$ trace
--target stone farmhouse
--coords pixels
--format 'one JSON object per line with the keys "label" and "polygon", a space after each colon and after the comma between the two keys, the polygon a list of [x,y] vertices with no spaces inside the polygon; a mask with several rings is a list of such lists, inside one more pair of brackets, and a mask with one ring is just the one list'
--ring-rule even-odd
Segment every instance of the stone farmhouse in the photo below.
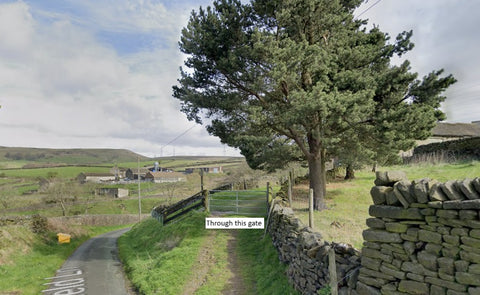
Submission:
{"label": "stone farmhouse", "polygon": [[176,172],[154,172],[150,171],[146,173],[145,178],[146,181],[150,181],[156,183],[178,182],[179,182],[187,180],[186,179],[184,174]]}
{"label": "stone farmhouse", "polygon": [[439,122],[432,130],[432,136],[426,140],[422,141],[419,141],[417,145],[422,145],[431,143],[448,141],[453,140],[463,139],[475,137],[480,137],[480,121],[476,121],[471,123],[449,123]]}
{"label": "stone farmhouse", "polygon": [[217,166],[213,167],[200,167],[190,168],[186,168],[185,171],[186,174],[190,174],[194,172],[196,170],[202,171],[205,173],[223,173],[223,167],[221,166]]}
{"label": "stone farmhouse", "polygon": [[117,176],[113,173],[85,173],[81,172],[77,177],[77,181],[80,183],[92,182],[99,183],[104,182],[115,181]]}
{"label": "stone farmhouse", "polygon": [[[471,138],[480,137],[480,121],[475,121],[471,123],[452,123],[438,122],[436,126],[432,130],[432,135],[428,139],[424,140],[417,141],[416,146],[420,146],[435,143],[455,140]],[[401,153],[401,157],[410,157],[413,153],[413,149]]]}

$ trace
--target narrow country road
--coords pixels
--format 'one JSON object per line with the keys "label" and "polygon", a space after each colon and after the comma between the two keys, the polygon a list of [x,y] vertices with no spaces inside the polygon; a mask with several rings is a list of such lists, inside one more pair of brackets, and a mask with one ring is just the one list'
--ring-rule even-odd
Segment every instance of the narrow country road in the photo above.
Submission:
{"label": "narrow country road", "polygon": [[128,228],[111,232],[92,238],[81,245],[66,261],[58,272],[55,277],[45,279],[50,282],[44,283],[46,289],[41,293],[46,295],[63,294],[87,294],[94,295],[98,294],[107,295],[127,295],[131,294],[128,290],[121,263],[118,258],[117,251],[117,238],[130,229]]}

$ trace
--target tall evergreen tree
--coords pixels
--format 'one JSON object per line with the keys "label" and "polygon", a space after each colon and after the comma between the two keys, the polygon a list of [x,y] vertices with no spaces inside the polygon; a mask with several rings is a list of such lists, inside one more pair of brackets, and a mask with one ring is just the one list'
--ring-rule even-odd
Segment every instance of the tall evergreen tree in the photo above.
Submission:
{"label": "tall evergreen tree", "polygon": [[189,119],[201,123],[207,119],[207,130],[228,145],[239,148],[252,168],[271,169],[279,168],[291,161],[302,160],[308,162],[310,187],[314,189],[314,205],[316,209],[323,209],[325,193],[325,163],[328,156],[350,141],[352,148],[366,150],[372,153],[380,152],[378,147],[396,150],[411,148],[415,139],[427,137],[441,113],[438,109],[444,98],[439,94],[455,81],[451,75],[441,78],[442,71],[435,71],[421,81],[417,80],[417,74],[411,72],[408,60],[398,66],[391,64],[391,57],[401,55],[412,49],[411,32],[402,32],[394,42],[389,42],[389,36],[376,28],[366,30],[367,21],[354,19],[353,11],[363,1],[357,0],[254,0],[249,4],[243,4],[238,0],[216,0],[211,7],[192,12],[188,25],[183,29],[180,44],[181,51],[188,55],[185,64],[188,69],[182,70],[178,85],[173,87],[175,97],[182,101],[182,110]]}

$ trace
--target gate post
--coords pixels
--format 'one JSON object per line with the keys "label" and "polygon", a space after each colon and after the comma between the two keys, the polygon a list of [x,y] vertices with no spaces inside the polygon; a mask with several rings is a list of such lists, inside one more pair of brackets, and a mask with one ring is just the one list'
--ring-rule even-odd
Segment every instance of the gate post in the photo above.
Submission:
{"label": "gate post", "polygon": [[270,182],[267,182],[266,200],[266,211],[268,215],[269,202],[270,200],[269,196],[270,198]]}
{"label": "gate post", "polygon": [[205,210],[208,212],[206,213],[210,213],[210,205],[209,194],[208,190],[203,190],[202,193],[204,197],[204,202]]}
{"label": "gate post", "polygon": [[238,205],[239,207],[238,191],[236,191],[236,211],[237,215],[239,212],[239,208]]}

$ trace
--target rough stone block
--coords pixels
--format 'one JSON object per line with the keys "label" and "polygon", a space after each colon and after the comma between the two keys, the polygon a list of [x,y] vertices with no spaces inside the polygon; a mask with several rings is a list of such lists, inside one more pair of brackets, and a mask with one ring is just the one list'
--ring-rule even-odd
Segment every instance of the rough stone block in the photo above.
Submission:
{"label": "rough stone block", "polygon": [[432,201],[443,201],[448,200],[448,198],[441,188],[441,183],[435,183],[437,182],[433,183],[432,184],[429,191],[429,200]]}
{"label": "rough stone block", "polygon": [[442,242],[442,235],[436,232],[435,232],[422,229],[418,231],[419,240],[421,241],[428,242],[436,244],[441,244]]}
{"label": "rough stone block", "polygon": [[378,278],[390,281],[392,281],[395,279],[394,276],[390,275],[380,271],[375,271],[368,268],[361,268],[359,274],[359,275],[367,277],[370,276],[368,277]]}
{"label": "rough stone block", "polygon": [[412,183],[408,181],[404,180],[395,183],[394,188],[394,192],[398,191],[408,203],[408,204],[417,203],[417,199],[414,196],[413,192]]}
{"label": "rough stone block", "polygon": [[438,256],[442,253],[442,249],[443,249],[442,245],[430,243],[427,243],[425,247],[425,251],[426,251],[434,255]]}
{"label": "rough stone block", "polygon": [[405,241],[403,244],[403,248],[406,254],[408,255],[412,255],[416,250],[416,244],[413,242],[409,241]]}
{"label": "rough stone block", "polygon": [[448,257],[456,259],[457,258],[458,258],[460,252],[460,248],[454,246],[454,247],[447,248],[449,247],[443,247],[441,252],[444,257]]}
{"label": "rough stone block", "polygon": [[457,210],[437,210],[436,212],[436,216],[443,218],[452,219],[457,219],[459,214]]}
{"label": "rough stone block", "polygon": [[415,281],[407,280],[401,280],[398,287],[398,290],[409,294],[420,294],[418,295],[424,294],[428,294],[429,292],[429,288],[428,284]]}
{"label": "rough stone block", "polygon": [[470,237],[480,239],[480,230],[478,229],[472,229],[469,234]]}
{"label": "rough stone block", "polygon": [[371,205],[369,208],[369,212],[370,216],[384,218],[401,219],[401,220],[405,219],[410,220],[424,220],[424,216],[420,212],[420,208],[413,208],[405,209],[398,207],[389,206]]}
{"label": "rough stone block", "polygon": [[434,285],[431,285],[430,288],[430,295],[446,295],[446,288]]}
{"label": "rough stone block", "polygon": [[370,192],[374,205],[381,205],[386,203],[386,196],[388,192],[393,190],[392,187],[384,186],[373,186]]}
{"label": "rough stone block", "polygon": [[[359,275],[358,280],[363,283],[364,283],[369,286],[374,286],[372,287],[380,288],[384,285],[388,283],[388,281],[383,279],[371,277],[367,276]],[[357,287],[358,288],[358,284]],[[358,289],[356,290],[358,291]]]}
{"label": "rough stone block", "polygon": [[466,220],[466,225],[471,228],[476,229],[480,229],[480,221],[476,220]]}
{"label": "rough stone block", "polygon": [[412,182],[412,191],[418,203],[426,204],[429,200],[428,195],[430,179],[428,178],[423,178],[425,179],[416,180]]}
{"label": "rough stone block", "polygon": [[371,228],[378,229],[385,229],[385,221],[381,220],[383,219],[375,218],[368,218],[366,221],[366,225]]}
{"label": "rough stone block", "polygon": [[473,183],[473,179],[468,179],[467,177],[467,179],[459,181],[457,181],[457,186],[462,192],[466,197],[468,199],[479,199],[480,197],[480,193],[476,191]]}
{"label": "rough stone block", "polygon": [[[480,275],[480,264],[473,264],[469,265],[468,269],[468,273]],[[465,270],[464,272],[466,272]]]}
{"label": "rough stone block", "polygon": [[367,248],[363,248],[362,251],[362,256],[363,256],[375,259],[379,259],[381,260],[389,263],[392,262],[393,258],[391,255],[385,254],[377,250]]}
{"label": "rough stone block", "polygon": [[460,210],[459,213],[459,219],[464,220],[471,220],[476,219],[478,218],[478,214],[477,210]]}
{"label": "rough stone block", "polygon": [[362,255],[361,262],[362,267],[365,267],[374,270],[378,271],[380,267],[382,261],[380,259],[370,258]]}
{"label": "rough stone block", "polygon": [[456,235],[443,235],[443,240],[447,243],[455,246],[459,246],[460,244],[460,237]]}
{"label": "rough stone block", "polygon": [[398,233],[392,233],[380,230],[368,229],[363,231],[362,235],[363,235],[364,240],[372,242],[394,243],[400,243],[403,241]]}
{"label": "rough stone block", "polygon": [[412,273],[406,273],[406,278],[408,278],[408,279],[420,282],[424,282],[424,276],[422,275],[420,275]]}
{"label": "rough stone block", "polygon": [[480,178],[478,177],[474,179],[473,178],[472,183],[475,189],[479,194],[480,192]]}
{"label": "rough stone block", "polygon": [[395,223],[385,223],[385,227],[388,232],[399,233],[405,233],[409,227],[407,224]]}
{"label": "rough stone block", "polygon": [[437,259],[437,260],[439,268],[443,270],[446,274],[450,275],[454,275],[455,273],[454,259],[446,257],[441,257]]}
{"label": "rough stone block", "polygon": [[430,284],[442,287],[456,291],[463,292],[464,292],[467,290],[467,286],[458,283],[447,281],[445,281],[441,279],[432,277],[426,277],[425,280],[426,283],[430,283]]}
{"label": "rough stone block", "polygon": [[455,277],[457,282],[461,284],[475,286],[480,286],[480,275],[476,274],[461,272],[456,272]]}
{"label": "rough stone block", "polygon": [[402,171],[389,171],[385,172],[381,171],[376,171],[376,178],[374,183],[378,186],[393,186],[396,182],[404,180],[408,180],[406,174]]}
{"label": "rough stone block", "polygon": [[390,206],[400,206],[401,204],[397,197],[396,196],[393,189],[392,190],[387,192],[385,196],[386,198],[386,204]]}
{"label": "rough stone block", "polygon": [[465,250],[461,250],[460,252],[459,250],[459,254],[462,260],[467,261],[474,263],[480,263],[480,254],[475,253],[466,251]]}
{"label": "rough stone block", "polygon": [[451,180],[441,184],[440,186],[445,195],[447,196],[449,200],[465,200],[466,196],[457,188],[456,181]]}
{"label": "rough stone block", "polygon": [[356,293],[357,291],[358,295],[381,295],[381,293],[379,289],[365,284],[360,281],[360,282],[357,283]]}
{"label": "rough stone block", "polygon": [[468,295],[480,295],[480,288],[478,287],[469,287],[468,290]]}
{"label": "rough stone block", "polygon": [[437,256],[430,253],[426,251],[422,251],[417,254],[417,258],[420,264],[424,266],[427,269],[433,271],[437,271],[438,267],[437,260]]}
{"label": "rough stone block", "polygon": [[480,239],[472,238],[473,237],[462,236],[461,239],[462,243],[466,245],[471,247],[480,249]]}
{"label": "rough stone block", "polygon": [[455,267],[455,271],[458,272],[467,272],[467,271],[469,268],[470,263],[467,261],[460,260],[456,260],[454,263]]}
{"label": "rough stone block", "polygon": [[381,272],[387,275],[394,277],[398,279],[406,279],[405,272],[397,270],[392,269],[388,267],[382,265],[380,268],[380,272]]}
{"label": "rough stone block", "polygon": [[420,275],[424,275],[425,271],[423,265],[416,263],[406,261],[402,264],[401,269],[403,271],[412,273]]}
{"label": "rough stone block", "polygon": [[464,228],[453,228],[451,231],[451,235],[466,236],[468,236],[469,232],[468,229]]}
{"label": "rough stone block", "polygon": [[441,224],[452,227],[466,227],[467,225],[468,219],[467,221],[463,220],[455,219],[450,219],[439,217],[438,216],[437,222]]}

